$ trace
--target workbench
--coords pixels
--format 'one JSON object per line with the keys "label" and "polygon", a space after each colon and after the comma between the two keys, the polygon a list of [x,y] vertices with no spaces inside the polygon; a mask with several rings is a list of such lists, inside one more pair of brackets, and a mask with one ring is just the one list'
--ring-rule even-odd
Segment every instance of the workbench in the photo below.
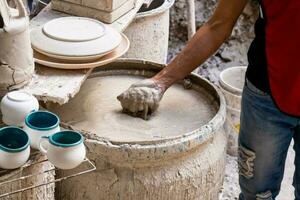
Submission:
{"label": "workbench", "polygon": [[[28,85],[21,89],[22,91],[26,91],[32,94],[37,97],[39,101],[57,103],[61,105],[66,103],[79,92],[81,86],[90,74],[92,69],[69,70],[65,70],[57,69],[46,67],[36,64],[35,69],[35,73],[32,80]],[[51,4],[46,7],[36,16],[30,21],[30,28],[31,30],[42,26],[49,21],[56,18],[70,16],[70,15],[56,11],[52,10]],[[108,25],[114,28],[120,32],[124,31],[134,18],[144,2],[144,0],[137,0],[134,9],[133,9],[125,15],[120,18],[113,23]]]}

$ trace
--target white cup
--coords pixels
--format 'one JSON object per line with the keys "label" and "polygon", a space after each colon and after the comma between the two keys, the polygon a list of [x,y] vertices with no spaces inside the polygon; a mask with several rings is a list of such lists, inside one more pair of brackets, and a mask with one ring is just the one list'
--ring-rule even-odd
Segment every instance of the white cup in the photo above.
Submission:
{"label": "white cup", "polygon": [[60,125],[59,127],[60,120],[58,116],[53,113],[46,111],[35,111],[26,116],[25,120],[25,124],[23,129],[28,135],[30,139],[30,146],[35,149],[39,149],[39,142],[42,136],[46,136],[51,135],[60,131]]}
{"label": "white cup", "polygon": [[2,120],[5,124],[10,125],[17,126],[21,127],[24,126],[25,117],[31,112],[36,111],[39,109],[39,104],[37,99],[32,95],[28,93],[24,92],[16,91],[14,91],[7,94],[2,98],[1,103]]}
{"label": "white cup", "polygon": [[39,148],[41,152],[47,156],[49,161],[56,167],[60,169],[72,169],[80,165],[84,161],[86,154],[86,150],[83,141],[83,137],[80,133],[73,131],[62,131],[49,136],[43,136],[39,144]]}
{"label": "white cup", "polygon": [[5,127],[0,129],[0,168],[7,169],[15,169],[20,167],[26,163],[29,158],[30,154],[29,138],[27,134],[21,129],[17,127]]}

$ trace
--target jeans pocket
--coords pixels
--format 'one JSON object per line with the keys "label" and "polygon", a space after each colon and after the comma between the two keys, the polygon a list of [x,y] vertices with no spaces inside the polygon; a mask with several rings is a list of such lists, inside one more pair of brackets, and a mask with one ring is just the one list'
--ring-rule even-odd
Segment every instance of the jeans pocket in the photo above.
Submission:
{"label": "jeans pocket", "polygon": [[255,86],[248,80],[246,78],[245,86],[246,90],[247,90],[251,93],[257,96],[260,96],[265,97],[269,96],[269,94],[265,92],[262,91]]}

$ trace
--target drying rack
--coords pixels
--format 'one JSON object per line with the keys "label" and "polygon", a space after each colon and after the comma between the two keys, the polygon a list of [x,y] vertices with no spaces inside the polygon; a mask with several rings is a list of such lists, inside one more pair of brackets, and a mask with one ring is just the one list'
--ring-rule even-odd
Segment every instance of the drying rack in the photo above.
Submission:
{"label": "drying rack", "polygon": [[[77,167],[71,170],[61,170],[56,168],[48,161],[47,157],[42,155],[39,151],[35,151],[31,153],[31,154],[29,159],[27,163],[21,167],[17,169],[13,170],[0,169],[0,178],[11,173],[15,173],[15,174],[20,176],[16,178],[8,178],[7,180],[3,181],[0,180],[0,188],[4,188],[5,186],[9,186],[17,183],[20,185],[27,180],[36,178],[40,178],[45,181],[41,183],[29,185],[27,184],[22,187],[8,191],[4,191],[2,194],[0,189],[0,200],[11,195],[12,195],[34,189],[40,187],[60,182],[65,180],[71,178],[85,174],[89,173],[96,170],[96,166],[87,158]],[[47,164],[45,163],[49,164],[49,168],[44,169],[36,173],[31,173],[23,175],[23,171],[30,168],[40,165]],[[0,128],[5,126],[1,120],[1,113],[0,116]],[[53,177],[52,179],[44,178],[48,175],[52,175]],[[64,174],[60,177],[56,177],[55,174]],[[55,173],[59,171],[64,173]]]}
{"label": "drying rack", "polygon": [[[29,190],[34,189],[38,187],[45,186],[51,184],[57,183],[70,178],[88,173],[96,170],[96,166],[87,158],[86,157],[82,164],[75,169],[69,170],[63,170],[70,172],[65,175],[61,177],[55,178],[51,180],[47,180],[44,182],[39,184],[28,186],[7,192],[2,194],[0,192],[0,199],[7,197],[11,195]],[[52,169],[47,169],[43,171],[26,175],[6,181],[0,182],[0,188],[6,185],[13,184],[16,182],[21,181],[25,181],[31,178],[38,178],[39,176],[43,177],[46,175],[52,174],[53,175],[58,169],[54,167],[50,168]],[[21,172],[26,168],[31,167],[35,165],[41,164],[45,162],[49,162],[47,158],[41,160],[30,162],[29,162],[23,166],[19,169],[19,173],[23,173]],[[1,170],[0,168],[0,175],[9,173],[14,170]],[[32,157],[36,156],[41,153],[37,152],[35,152],[30,156]]]}

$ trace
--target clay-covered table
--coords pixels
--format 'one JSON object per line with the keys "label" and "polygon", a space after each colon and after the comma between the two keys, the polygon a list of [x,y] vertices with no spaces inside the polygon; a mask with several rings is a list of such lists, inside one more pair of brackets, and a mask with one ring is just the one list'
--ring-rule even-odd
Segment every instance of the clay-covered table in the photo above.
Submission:
{"label": "clay-covered table", "polygon": [[[36,64],[36,72],[30,84],[29,84],[24,88],[22,90],[26,91],[36,96],[40,100],[46,102],[50,101],[61,105],[66,103],[79,92],[81,86],[89,75],[92,69],[70,70],[63,70],[44,67],[40,65]],[[43,25],[47,22],[53,19],[61,17],[70,16],[70,15],[52,10],[50,5],[49,5],[41,11],[38,15],[31,20],[30,25],[31,29],[37,28]],[[136,14],[144,2],[144,0],[137,0],[136,3],[135,8],[117,20],[113,23],[109,25],[122,33],[134,18]]]}

